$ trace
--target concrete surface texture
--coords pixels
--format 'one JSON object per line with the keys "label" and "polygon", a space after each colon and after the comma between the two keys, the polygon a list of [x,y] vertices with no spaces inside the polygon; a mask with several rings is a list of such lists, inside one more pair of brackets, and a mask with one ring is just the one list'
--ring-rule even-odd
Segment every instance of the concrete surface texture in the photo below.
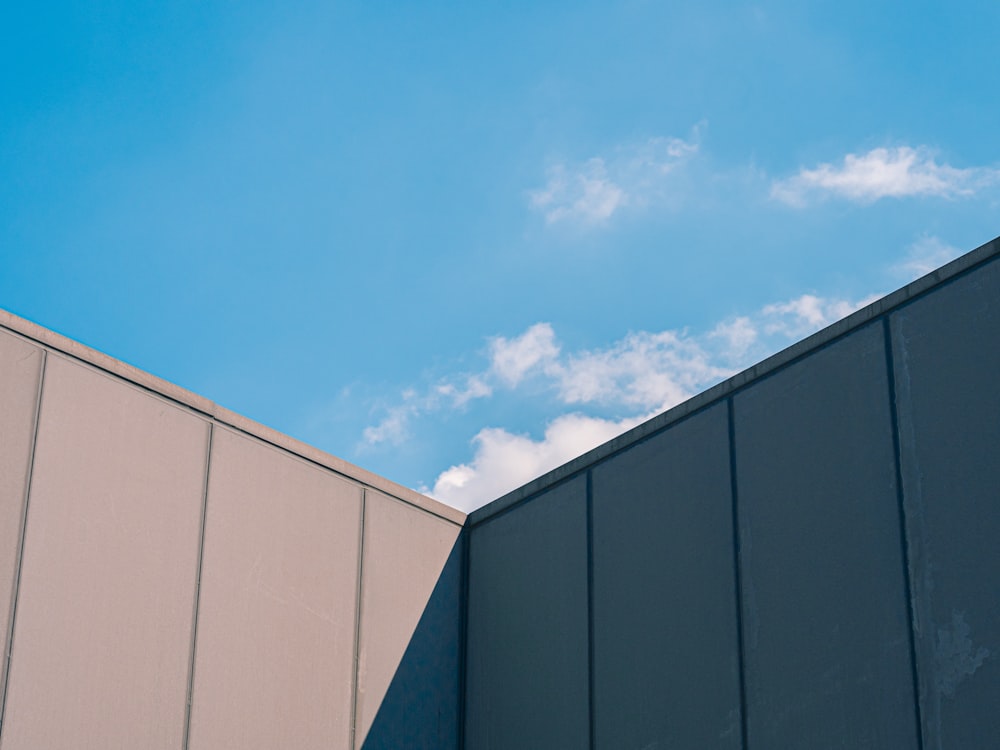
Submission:
{"label": "concrete surface texture", "polygon": [[994,262],[891,314],[896,401],[899,405],[899,438],[913,604],[913,621],[926,748],[991,747],[1000,735],[1000,715],[996,710],[1000,680],[1000,481],[1000,395],[997,388],[1000,369],[1000,262]]}
{"label": "concrete surface texture", "polygon": [[[415,514],[399,501],[374,491],[366,494],[360,613],[356,721],[359,742],[366,740],[395,678],[400,686],[405,677],[398,669],[403,656],[412,643],[421,642],[425,652],[409,654],[425,667],[412,678],[419,694],[436,697],[425,708],[433,711],[434,725],[419,730],[421,741],[443,750],[456,742],[459,700],[458,671],[460,648],[460,578],[445,571],[450,559],[452,569],[461,564],[461,558],[454,559],[460,530],[453,524],[427,514]],[[423,643],[417,633],[422,617],[436,617],[443,621],[435,622],[430,644]],[[408,727],[414,732],[420,724],[420,712],[412,709]],[[444,667],[440,676],[426,670],[427,664]],[[381,740],[375,737],[365,746],[372,747]]]}
{"label": "concrete surface texture", "polygon": [[672,737],[678,747],[740,747],[740,704],[728,419],[726,404],[717,404],[665,431],[625,450],[613,461],[604,462],[592,468],[592,575],[594,744],[604,747],[646,747],[658,737]]}
{"label": "concrete surface texture", "polygon": [[1000,545],[1000,239],[962,258],[468,516],[15,317],[0,311],[0,609],[5,645],[0,682],[0,750],[35,748],[511,748],[950,748],[991,747],[1000,733]]}
{"label": "concrete surface texture", "polygon": [[[4,313],[0,341],[0,573],[5,641],[0,726],[0,748],[361,748],[426,610],[437,608],[455,627],[420,633],[424,653],[435,657],[414,674],[425,684],[445,686],[435,696],[436,737],[459,738],[459,576],[453,559],[464,516],[455,510],[288,439],[183,391]],[[398,737],[415,736],[413,726],[381,722]]]}
{"label": "concrete surface texture", "polygon": [[996,745],[1000,694],[1000,409],[1000,240],[996,240],[637,428],[469,515],[470,550],[465,735],[467,748],[755,748],[984,748]]}
{"label": "concrete surface texture", "polygon": [[[14,595],[20,566],[22,517],[34,440],[38,392],[44,355],[43,350],[0,330],[0,623],[2,636],[9,642],[16,599]],[[0,699],[5,694],[8,660],[8,653],[6,647],[0,658]]]}
{"label": "concrete surface texture", "polygon": [[208,444],[208,425],[193,415],[74,362],[52,355],[46,357],[18,590],[1,748],[76,747],[84,735],[92,747],[177,747],[182,741],[204,471]]}
{"label": "concrete surface texture", "polygon": [[740,570],[742,583],[748,745],[764,747],[796,746],[823,747],[825,738],[834,738],[848,747],[915,747],[916,732],[907,617],[907,601],[898,507],[885,343],[882,324],[873,322],[733,396],[734,446],[739,525]]}
{"label": "concrete surface texture", "polygon": [[538,495],[532,502],[481,523],[470,531],[467,666],[467,715],[466,738],[468,747],[587,747],[589,730],[588,643],[587,487],[584,477],[575,477]]}
{"label": "concrete surface texture", "polygon": [[[297,747],[350,747],[351,731],[352,673],[363,494],[362,488],[311,465],[287,457],[250,438],[218,426],[214,431],[208,487],[194,665],[189,747],[194,748],[237,746],[246,748]],[[239,686],[240,701],[233,701],[233,686]]]}

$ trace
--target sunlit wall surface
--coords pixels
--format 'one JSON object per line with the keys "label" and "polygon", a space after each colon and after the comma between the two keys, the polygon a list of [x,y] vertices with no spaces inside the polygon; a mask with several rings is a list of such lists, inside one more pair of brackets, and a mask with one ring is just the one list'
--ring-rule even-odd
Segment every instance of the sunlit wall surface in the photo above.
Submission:
{"label": "sunlit wall surface", "polygon": [[469,519],[469,569],[465,736],[469,750],[492,748],[977,748],[994,746],[1000,733],[1000,374],[1000,242],[995,241],[708,392],[472,514]]}
{"label": "sunlit wall surface", "polygon": [[458,742],[460,614],[459,536],[463,515],[267,430],[183,391],[8,315],[0,334],[0,595],[5,654],[0,680],[3,699],[0,747],[5,750],[48,748],[360,748],[372,730],[406,651],[429,608],[451,625],[424,637],[425,660],[405,678],[428,687],[434,722],[413,718],[402,735],[418,746],[451,748]]}

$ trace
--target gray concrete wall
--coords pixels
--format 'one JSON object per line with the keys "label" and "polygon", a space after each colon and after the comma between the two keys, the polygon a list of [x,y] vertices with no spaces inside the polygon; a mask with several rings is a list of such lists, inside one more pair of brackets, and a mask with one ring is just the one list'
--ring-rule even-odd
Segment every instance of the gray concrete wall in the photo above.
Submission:
{"label": "gray concrete wall", "polygon": [[465,737],[469,750],[568,747],[634,750],[677,748],[991,748],[1000,732],[995,706],[1000,704],[1000,392],[1000,239],[995,241],[470,515]]}
{"label": "gray concrete wall", "polygon": [[747,715],[748,747],[916,747],[916,722],[910,656],[906,590],[883,326],[877,320],[733,396],[736,486],[738,495]]}
{"label": "gray concrete wall", "polygon": [[720,403],[595,467],[590,472],[592,487],[592,561],[594,746],[612,748],[646,748],[669,737],[679,746],[739,748],[740,738],[739,660],[734,571],[730,462],[726,405]]}
{"label": "gray concrete wall", "polygon": [[[196,396],[8,314],[0,313],[0,616],[5,644],[0,683],[0,749],[50,748],[356,748],[383,743],[386,731],[410,747],[456,747],[459,733],[460,561],[462,514],[233,414]],[[435,723],[377,721],[392,686],[409,681],[429,687],[423,709]],[[456,625],[450,628],[419,627],[428,610]],[[433,652],[432,663],[408,663]]]}
{"label": "gray concrete wall", "polygon": [[928,750],[994,746],[1000,736],[1000,691],[1000,462],[1000,262],[995,261],[889,315],[898,416],[902,482],[908,544],[914,631],[924,745]]}
{"label": "gray concrete wall", "polygon": [[530,503],[478,525],[470,532],[467,653],[468,673],[466,742],[469,747],[498,748],[560,747],[568,749],[588,747],[588,561],[586,481],[580,476],[543,492]]}

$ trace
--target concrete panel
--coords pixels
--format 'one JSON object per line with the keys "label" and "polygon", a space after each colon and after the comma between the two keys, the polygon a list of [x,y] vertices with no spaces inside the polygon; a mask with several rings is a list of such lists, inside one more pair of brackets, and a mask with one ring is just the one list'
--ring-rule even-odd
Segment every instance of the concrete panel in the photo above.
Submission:
{"label": "concrete panel", "polygon": [[14,593],[29,461],[34,433],[35,414],[43,354],[39,348],[8,334],[0,332],[0,636],[3,640],[3,655],[0,659],[0,700],[3,696],[6,673],[7,642],[14,603]]}
{"label": "concrete panel", "polygon": [[594,719],[596,748],[737,748],[741,746],[739,665],[727,406],[724,402],[696,415],[596,466],[593,470]]}
{"label": "concrete panel", "polygon": [[748,744],[752,748],[917,747],[905,584],[885,348],[881,324],[864,327],[734,396],[736,462],[742,567]]}
{"label": "concrete panel", "polygon": [[359,547],[361,532],[361,488],[331,473],[253,439],[217,426],[213,435],[200,592],[190,734],[190,749],[314,748],[347,749],[350,743]]}
{"label": "concrete panel", "polygon": [[47,358],[29,503],[2,750],[81,748],[179,748],[182,742],[208,429],[207,423],[183,410],[109,377],[51,354]]}
{"label": "concrete panel", "polygon": [[469,750],[500,748],[577,750],[589,747],[587,554],[586,481],[578,476],[470,530],[466,708],[466,742]]}
{"label": "concrete panel", "polygon": [[1000,689],[1000,458],[1000,262],[994,262],[957,280],[891,315],[902,470],[909,545],[925,748],[994,747],[1000,734],[1000,715],[997,710]]}
{"label": "concrete panel", "polygon": [[466,538],[461,534],[454,545],[389,685],[384,689],[384,696],[364,740],[358,746],[366,750],[396,750],[403,748],[418,750],[444,750],[460,748],[461,677],[463,581],[463,554]]}
{"label": "concrete panel", "polygon": [[[362,745],[433,594],[459,535],[461,527],[374,491],[366,493],[365,507],[358,677],[356,747]],[[444,597],[450,604],[438,642],[425,644],[437,653],[424,653],[428,667],[410,705],[412,726],[396,727],[397,732],[411,732],[405,739],[398,734],[390,739],[397,747],[455,748],[457,742],[459,625],[461,618],[458,588],[460,581],[454,575],[450,592],[439,591],[437,607]],[[428,701],[423,712],[416,710],[416,699]],[[453,672],[450,676],[442,671],[450,666]],[[423,736],[418,728],[428,732],[432,736]]]}

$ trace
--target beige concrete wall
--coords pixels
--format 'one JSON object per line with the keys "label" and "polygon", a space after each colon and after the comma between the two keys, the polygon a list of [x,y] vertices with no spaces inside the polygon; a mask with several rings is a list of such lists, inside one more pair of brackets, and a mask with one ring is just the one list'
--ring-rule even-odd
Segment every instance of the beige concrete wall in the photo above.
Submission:
{"label": "beige concrete wall", "polygon": [[426,514],[416,514],[398,500],[377,492],[368,492],[365,503],[364,557],[360,628],[356,725],[359,748],[367,737],[381,705],[428,602],[427,592],[435,588],[458,537],[459,527]]}
{"label": "beige concrete wall", "polygon": [[201,504],[208,432],[206,421],[117,380],[57,355],[48,355],[44,377],[18,590],[2,744],[4,750],[23,748],[126,747],[177,748],[182,737]]}
{"label": "beige concrete wall", "polygon": [[[358,748],[362,745],[453,550],[464,518],[461,513],[242,418],[202,398],[0,311],[0,616],[6,657],[0,676],[0,750],[31,748]],[[440,700],[458,703],[457,689]],[[442,713],[457,716],[456,707],[447,704]]]}
{"label": "beige concrete wall", "polygon": [[209,483],[194,677],[190,748],[349,748],[351,735],[352,681],[363,488],[230,430],[219,428],[214,433]]}

